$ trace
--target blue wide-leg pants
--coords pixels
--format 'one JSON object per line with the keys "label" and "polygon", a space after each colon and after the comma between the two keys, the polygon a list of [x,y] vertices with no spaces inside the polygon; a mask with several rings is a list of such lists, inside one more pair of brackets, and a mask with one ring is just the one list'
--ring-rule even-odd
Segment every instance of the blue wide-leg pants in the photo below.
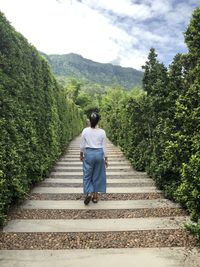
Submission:
{"label": "blue wide-leg pants", "polygon": [[85,194],[95,192],[99,192],[106,193],[106,173],[105,168],[104,153],[102,148],[95,149],[93,148],[86,148],[84,153],[83,170],[83,190]]}

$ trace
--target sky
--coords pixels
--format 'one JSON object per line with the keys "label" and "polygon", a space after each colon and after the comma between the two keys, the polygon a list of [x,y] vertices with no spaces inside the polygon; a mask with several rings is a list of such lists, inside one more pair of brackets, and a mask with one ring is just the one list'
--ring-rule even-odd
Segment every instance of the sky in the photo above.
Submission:
{"label": "sky", "polygon": [[0,0],[0,9],[16,30],[25,36],[30,43],[35,46],[38,50],[47,54],[62,54],[75,53],[92,60],[103,63],[110,63],[127,67],[131,67],[140,70],[142,65],[144,65],[151,47],[155,47],[159,60],[168,66],[176,53],[187,53],[187,48],[184,42],[184,33],[190,20],[193,11],[196,7],[200,7],[200,0]]}

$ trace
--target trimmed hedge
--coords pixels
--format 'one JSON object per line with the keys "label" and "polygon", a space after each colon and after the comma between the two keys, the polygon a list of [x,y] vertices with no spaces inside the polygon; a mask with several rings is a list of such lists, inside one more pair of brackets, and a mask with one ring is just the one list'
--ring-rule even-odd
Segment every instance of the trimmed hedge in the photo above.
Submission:
{"label": "trimmed hedge", "polygon": [[157,60],[157,56],[154,49],[151,49],[146,63],[144,67],[144,77],[143,81],[144,93],[137,96],[125,93],[119,90],[112,90],[103,100],[101,110],[104,121],[104,127],[106,128],[109,138],[121,147],[136,169],[142,171],[146,170],[153,178],[160,189],[164,190],[166,196],[179,202],[187,209],[192,218],[196,223],[191,228],[200,240],[200,134],[200,39],[199,35],[200,29],[200,8],[197,8],[194,13],[185,35],[185,39],[189,49],[188,54],[182,55],[176,55],[171,65],[168,69]]}
{"label": "trimmed hedge", "polygon": [[0,114],[0,222],[2,223],[9,208],[13,204],[17,203],[25,197],[29,189],[32,184],[41,180],[49,171],[51,167],[69,141],[80,132],[83,126],[83,115],[81,110],[71,101],[67,99],[64,89],[59,86],[51,72],[49,66],[46,61],[37,51],[34,47],[29,44],[26,39],[11,26],[2,13],[0,13]]}

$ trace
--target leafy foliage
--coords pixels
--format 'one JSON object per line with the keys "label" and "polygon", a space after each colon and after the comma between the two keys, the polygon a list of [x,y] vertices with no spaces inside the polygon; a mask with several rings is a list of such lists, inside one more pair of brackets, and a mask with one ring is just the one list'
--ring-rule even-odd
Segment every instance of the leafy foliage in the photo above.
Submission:
{"label": "leafy foliage", "polygon": [[60,87],[53,76],[47,63],[34,47],[28,44],[27,40],[20,34],[15,31],[7,21],[2,13],[0,13],[0,108],[0,220],[2,223],[11,204],[16,203],[25,198],[29,189],[32,184],[41,180],[48,172],[54,162],[71,139],[80,132],[83,125],[82,114],[81,110],[76,106],[72,100],[66,98],[66,93],[64,89]]}
{"label": "leafy foliage", "polygon": [[82,109],[85,115],[89,116],[90,113],[95,110],[98,111],[99,109],[99,104],[102,98],[101,93],[98,92],[98,93],[94,90],[93,94],[86,93],[86,92],[82,90],[82,84],[78,81],[75,79],[71,79],[65,87],[66,94],[68,99],[72,100],[74,103]]}
{"label": "leafy foliage", "polygon": [[163,189],[167,197],[179,201],[189,212],[192,219],[196,222],[190,228],[199,238],[200,234],[199,228],[200,220],[200,74],[200,47],[199,43],[200,21],[200,8],[197,8],[194,12],[190,23],[185,33],[185,40],[190,52],[184,55],[177,54],[168,69],[161,63],[157,59],[157,54],[153,48],[149,52],[148,60],[144,67],[143,87],[146,94],[132,95],[122,91],[112,90],[102,101],[101,109],[104,119],[104,126],[107,130],[109,136],[112,141],[121,146],[127,156],[137,170],[147,171],[154,179],[159,188]]}

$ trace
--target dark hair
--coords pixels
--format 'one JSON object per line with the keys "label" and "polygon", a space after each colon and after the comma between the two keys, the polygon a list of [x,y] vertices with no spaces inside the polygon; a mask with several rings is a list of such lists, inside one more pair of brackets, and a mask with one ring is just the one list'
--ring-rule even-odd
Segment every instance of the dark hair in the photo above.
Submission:
{"label": "dark hair", "polygon": [[89,117],[91,128],[95,128],[95,127],[99,121],[100,119],[100,115],[96,112],[92,112]]}

